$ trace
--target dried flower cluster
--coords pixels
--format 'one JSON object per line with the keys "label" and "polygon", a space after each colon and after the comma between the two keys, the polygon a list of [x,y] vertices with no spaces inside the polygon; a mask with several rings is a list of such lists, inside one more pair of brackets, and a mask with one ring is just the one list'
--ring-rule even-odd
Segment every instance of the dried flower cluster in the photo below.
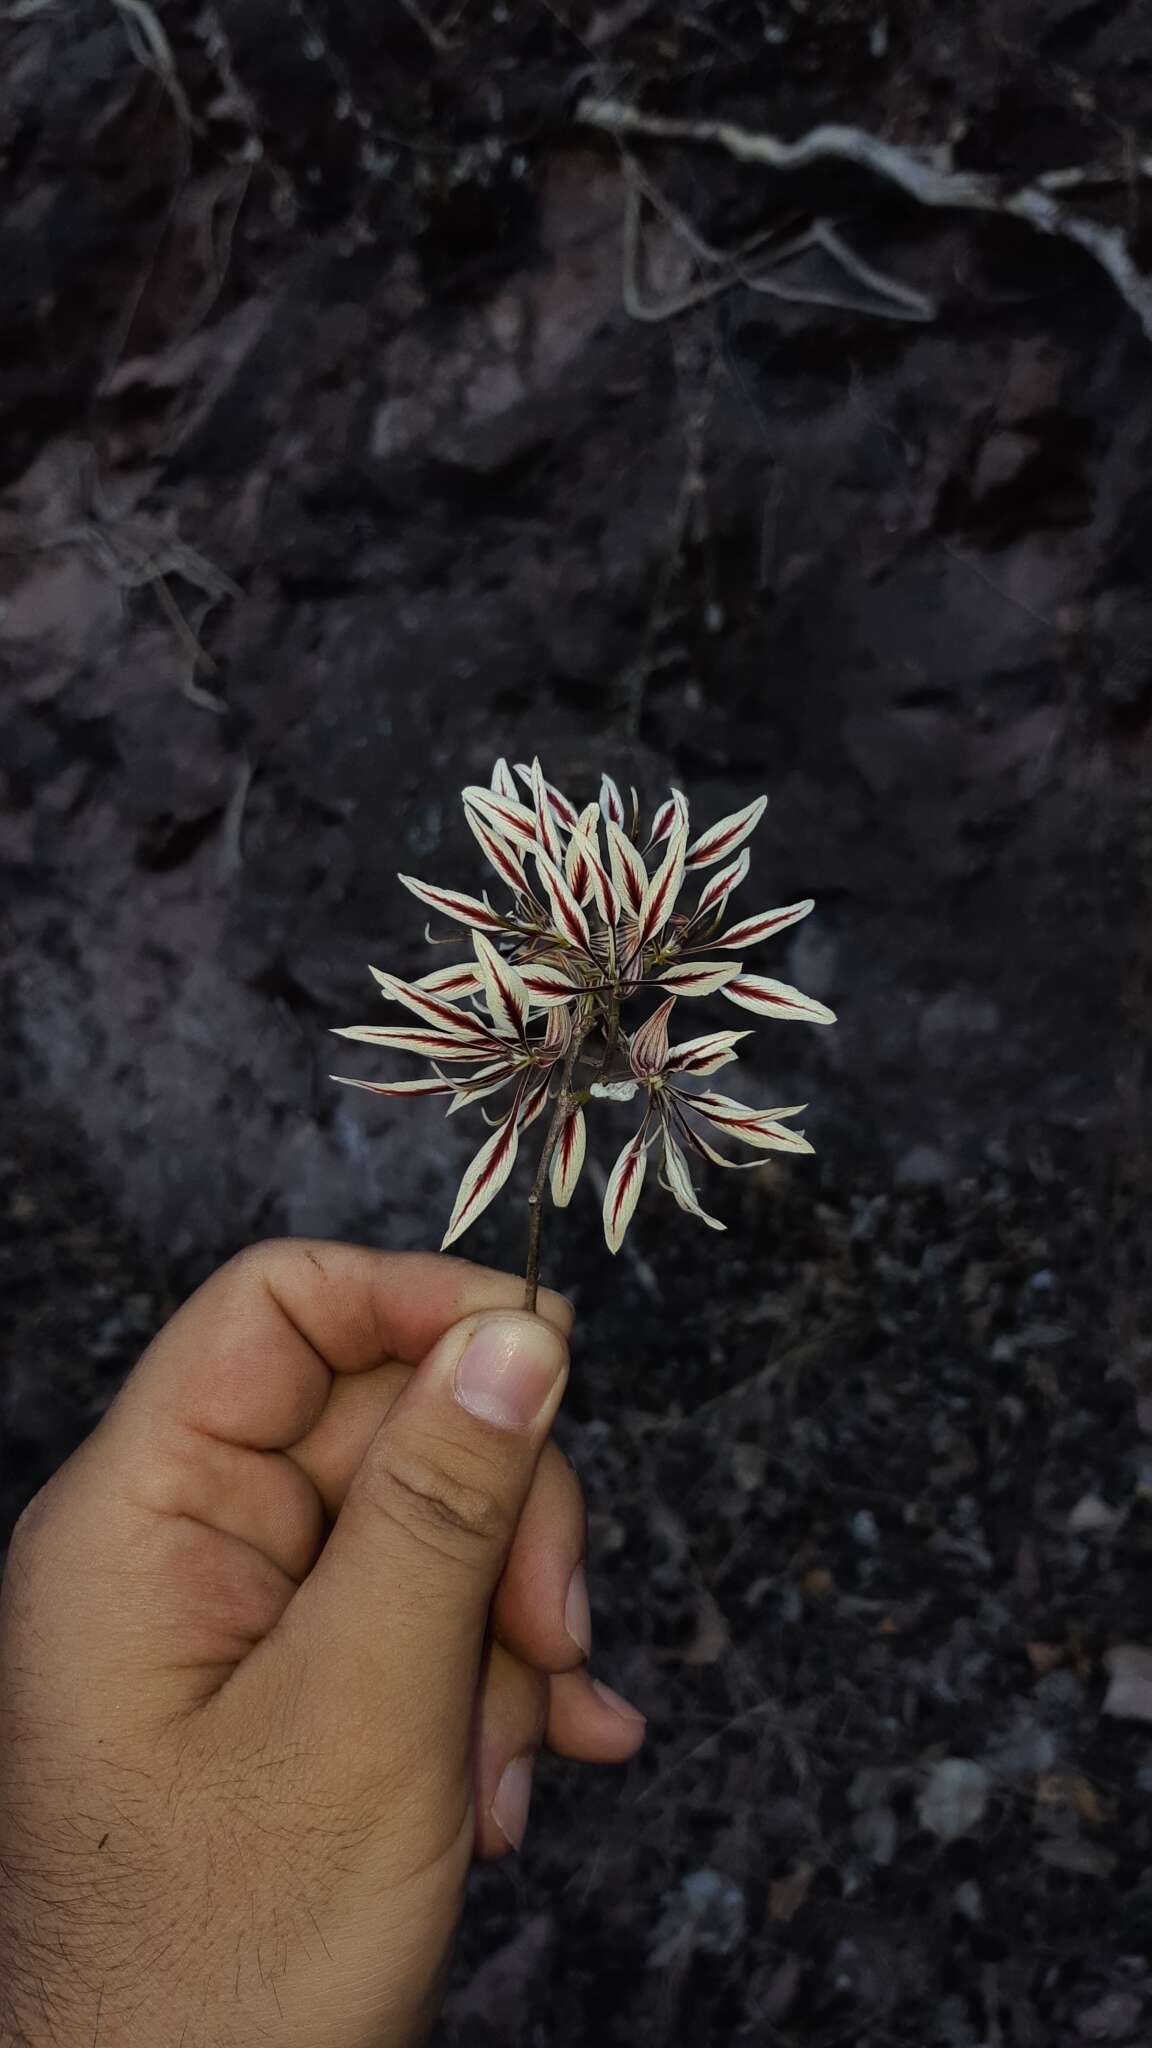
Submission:
{"label": "dried flower cluster", "polygon": [[[802,1134],[786,1124],[803,1106],[756,1110],[696,1084],[732,1062],[745,1031],[720,1030],[670,1043],[669,1022],[678,1000],[720,994],[740,1009],[771,1018],[830,1024],[834,1013],[788,985],[744,970],[740,954],[808,915],[811,899],[741,919],[723,931],[728,899],[749,871],[747,841],[766,807],[763,796],[690,840],[687,802],[677,790],[659,808],[645,837],[635,791],[627,807],[616,784],[604,775],[600,800],[580,811],[543,777],[539,762],[516,768],[525,794],[502,759],[487,786],[462,791],[468,825],[511,898],[509,908],[401,875],[400,880],[428,907],[472,932],[473,958],[409,982],[372,968],[385,997],[415,1015],[416,1024],[347,1027],[338,1035],[429,1059],[434,1073],[417,1080],[370,1082],[332,1076],[382,1095],[446,1095],[450,1113],[505,1089],[511,1094],[495,1128],[465,1172],[442,1244],[454,1242],[499,1192],[512,1170],[522,1133],[554,1103],[532,1196],[529,1292],[533,1299],[539,1254],[539,1205],[546,1177],[557,1207],[569,1203],[585,1158],[585,1109],[590,1099],[643,1100],[642,1120],[611,1169],[602,1205],[606,1241],[615,1253],[634,1213],[651,1151],[658,1149],[664,1182],[681,1208],[716,1230],[725,1227],[702,1210],[690,1175],[690,1158],[733,1167],[712,1141],[729,1138],[755,1150],[812,1151]],[[646,1020],[629,1029],[626,1008],[651,989],[663,998]],[[679,908],[680,897],[700,877],[703,884],[691,908]]]}

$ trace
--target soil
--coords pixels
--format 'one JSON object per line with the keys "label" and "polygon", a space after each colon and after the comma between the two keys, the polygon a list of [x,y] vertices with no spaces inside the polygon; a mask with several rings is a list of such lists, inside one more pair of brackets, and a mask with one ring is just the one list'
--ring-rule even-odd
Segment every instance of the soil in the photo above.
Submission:
{"label": "soil", "polygon": [[[552,1233],[545,1263],[581,1311],[574,1390],[560,1434],[589,1491],[597,1668],[650,1713],[649,1745],[624,1777],[547,1766],[525,1856],[477,1877],[440,2037],[446,2043],[1035,2048],[1152,2040],[1152,1712],[1103,1713],[1109,1654],[1152,1640],[1152,1381],[1147,1254],[1150,804],[1152,339],[1090,253],[995,216],[935,211],[844,165],[774,173],[687,139],[620,146],[580,115],[589,95],[796,136],[820,121],[848,121],[1015,184],[1069,164],[1103,166],[1082,205],[1148,260],[1150,212],[1137,158],[1152,106],[1152,18],[1137,0],[988,0],[986,7],[764,4],[463,6],[449,16],[378,0],[159,6],[147,22],[107,0],[47,1],[2,28],[4,205],[0,221],[0,655],[6,684],[3,1003],[13,1085],[0,1150],[7,1333],[0,1503],[6,1521],[95,1421],[150,1332],[213,1263],[270,1230],[433,1244],[476,1133],[331,1086],[325,1027],[371,1015],[366,964],[428,964],[397,870],[477,886],[456,792],[504,752],[591,796],[604,765],[654,799],[676,781],[705,819],[768,790],[746,909],[813,893],[819,907],[765,966],[837,1007],[836,1030],[761,1029],[748,1094],[803,1102],[818,1156],[708,1186],[729,1234],[700,1233],[655,1191],[613,1265],[587,1189]],[[694,254],[687,224],[715,250],[835,230],[774,269]],[[460,1248],[515,1267],[521,1212],[506,1202]],[[876,274],[930,303],[931,318],[905,318]],[[621,1138],[611,1123],[591,1147],[602,1173]],[[627,264],[629,204],[640,212],[640,260]]]}

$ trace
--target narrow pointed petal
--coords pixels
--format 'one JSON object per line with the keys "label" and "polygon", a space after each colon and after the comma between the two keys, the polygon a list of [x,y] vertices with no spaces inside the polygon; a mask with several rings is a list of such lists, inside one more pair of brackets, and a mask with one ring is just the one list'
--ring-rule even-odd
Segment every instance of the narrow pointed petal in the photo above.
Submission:
{"label": "narrow pointed petal", "polygon": [[553,1153],[550,1169],[551,1192],[555,1206],[566,1207],[570,1201],[583,1165],[586,1151],[586,1131],[583,1110],[577,1106],[566,1118]]}
{"label": "narrow pointed petal", "polygon": [[704,1211],[699,1202],[684,1155],[666,1125],[664,1135],[664,1164],[668,1185],[679,1207],[703,1222],[711,1229],[722,1231],[727,1228],[724,1224]]}
{"label": "narrow pointed petal", "polygon": [[668,998],[632,1036],[629,1042],[629,1061],[633,1071],[639,1077],[661,1073],[664,1069],[669,1054],[668,1023],[676,998],[672,996]]}
{"label": "narrow pointed petal", "polygon": [[474,897],[463,893],[439,888],[422,882],[415,878],[401,874],[398,878],[418,899],[444,916],[473,928],[489,932],[500,932],[507,929],[507,920],[485,903]]}
{"label": "narrow pointed petal", "polygon": [[490,781],[490,790],[498,796],[517,800],[517,789],[515,779],[506,759],[501,756],[495,763]]}
{"label": "narrow pointed petal", "polygon": [[438,1096],[456,1093],[454,1084],[444,1079],[429,1077],[424,1079],[385,1083],[380,1083],[339,1075],[329,1075],[331,1080],[385,1096]]}
{"label": "narrow pointed petal", "polygon": [[470,828],[486,857],[502,880],[517,896],[528,897],[532,894],[519,850],[490,825],[486,818],[466,803],[465,815]]}
{"label": "narrow pointed petal", "polygon": [[677,820],[669,839],[667,853],[649,882],[639,916],[637,947],[639,952],[663,930],[675,907],[685,872],[685,853],[687,837],[687,814]]}
{"label": "narrow pointed petal", "polygon": [[[567,831],[574,829],[577,817],[576,806],[557,788],[545,780],[544,785],[555,819]],[[515,771],[529,788],[533,787],[533,765],[519,763]]]}
{"label": "narrow pointed petal", "polygon": [[646,1123],[621,1151],[608,1178],[603,1205],[603,1224],[608,1249],[614,1253],[618,1252],[629,1224],[635,1212],[647,1167]]}
{"label": "narrow pointed petal", "polygon": [[516,847],[534,852],[538,838],[535,814],[515,796],[496,795],[478,785],[471,785],[462,792],[466,814],[474,814],[485,822],[492,831]]}
{"label": "narrow pointed petal", "polygon": [[723,1106],[724,1098],[699,1096],[692,1099],[691,1109],[724,1135],[755,1149],[788,1151],[811,1154],[814,1149],[802,1134],[765,1115],[739,1105]]}
{"label": "narrow pointed petal", "polygon": [[557,1005],[548,1009],[545,1019],[545,1029],[542,1043],[544,1050],[558,1059],[566,1052],[570,1043],[573,1029],[573,1015],[571,1009]]}
{"label": "narrow pointed petal", "polygon": [[767,797],[762,795],[746,806],[720,820],[699,837],[688,849],[685,864],[690,868],[706,867],[728,858],[742,845],[756,827],[767,805]]}
{"label": "narrow pointed petal", "polygon": [[[482,987],[481,978],[473,962],[464,962],[459,964],[434,970],[428,974],[417,979],[413,986],[452,1001],[461,1000],[479,992]],[[375,969],[371,970],[382,983],[392,977],[385,977]]]}
{"label": "narrow pointed petal", "polygon": [[580,835],[573,834],[566,849],[563,866],[565,877],[578,903],[583,907],[590,898],[592,890],[591,868],[582,849]]}
{"label": "narrow pointed petal", "polygon": [[612,879],[621,907],[638,917],[648,888],[648,874],[642,857],[624,833],[615,818],[610,817],[605,825]]}
{"label": "narrow pointed petal", "polygon": [[524,1040],[530,1008],[529,996],[518,969],[509,961],[504,959],[481,933],[474,933],[473,942],[478,968],[483,981],[485,998],[494,1025],[500,1034]]}
{"label": "narrow pointed petal", "polygon": [[445,1115],[450,1116],[507,1086],[522,1070],[509,1061],[501,1061],[482,1068],[454,1084],[454,1098]]}
{"label": "narrow pointed petal", "polygon": [[555,931],[570,944],[587,953],[591,953],[591,935],[584,913],[559,868],[541,848],[536,854],[536,864],[551,906]]}
{"label": "narrow pointed petal", "polygon": [[546,962],[521,964],[519,971],[521,980],[534,1006],[539,1008],[575,1001],[581,991],[561,967]]}
{"label": "narrow pointed petal", "polygon": [[[578,847],[589,874],[588,891],[604,924],[611,929],[615,927],[621,912],[620,902],[594,835],[585,836],[578,827],[570,843],[570,849]],[[587,901],[587,897],[581,897],[581,902]]]}
{"label": "narrow pointed petal", "polygon": [[694,1103],[704,1103],[710,1108],[720,1108],[737,1115],[755,1120],[767,1119],[777,1121],[798,1116],[808,1107],[807,1103],[793,1106],[773,1106],[765,1108],[756,1108],[715,1091],[704,1091],[692,1099]]}
{"label": "narrow pointed petal", "polygon": [[672,830],[679,814],[679,805],[685,801],[680,792],[674,791],[670,796],[656,811],[648,846],[649,850],[664,841]]}
{"label": "narrow pointed petal", "polygon": [[413,1012],[431,1026],[439,1029],[458,1041],[478,1045],[482,1052],[492,1044],[492,1033],[487,1023],[473,1012],[461,1009],[445,995],[428,991],[416,984],[410,984],[377,971],[376,977],[386,998],[399,1004]]}
{"label": "narrow pointed petal", "polygon": [[738,951],[769,938],[807,916],[814,907],[814,899],[806,899],[791,905],[759,913],[746,919],[714,938],[703,942],[707,950]]}
{"label": "narrow pointed petal", "polygon": [[723,1031],[707,1034],[671,1047],[664,1067],[667,1074],[706,1076],[738,1058],[733,1048],[736,1044],[752,1034],[748,1031]]}
{"label": "narrow pointed petal", "polygon": [[522,1131],[528,1128],[543,1112],[549,1100],[549,1093],[553,1076],[552,1069],[548,1068],[542,1071],[539,1076],[531,1080],[526,1088],[519,1112],[520,1127]]}
{"label": "narrow pointed petal", "polygon": [[767,1017],[826,1025],[836,1022],[835,1012],[787,984],[761,976],[744,975],[728,983],[723,990],[724,996],[738,1006]]}
{"label": "narrow pointed petal", "polygon": [[518,1104],[478,1152],[463,1176],[441,1249],[445,1249],[469,1227],[490,1203],[506,1182],[516,1158],[519,1138]]}
{"label": "narrow pointed petal", "polygon": [[533,760],[531,771],[536,827],[537,850],[542,850],[556,867],[560,868],[563,858],[563,850],[556,815],[552,808],[538,757]]}
{"label": "narrow pointed petal", "polygon": [[603,774],[601,784],[600,809],[606,822],[615,824],[619,828],[623,829],[625,818],[624,804],[618,786],[610,776]]}
{"label": "narrow pointed petal", "polygon": [[418,1056],[446,1063],[477,1060],[491,1054],[500,1045],[493,1035],[486,1034],[478,1041],[431,1030],[424,1030],[365,1026],[361,1027],[333,1027],[333,1033],[356,1042],[368,1043],[379,1049],[412,1053]]}
{"label": "narrow pointed petal", "polygon": [[741,884],[747,875],[750,864],[750,855],[745,848],[735,858],[716,873],[703,889],[693,917],[694,924],[708,914],[719,915],[732,891]]}
{"label": "narrow pointed petal", "polygon": [[742,966],[734,964],[730,967],[704,961],[687,961],[672,964],[660,970],[652,977],[657,984],[682,996],[705,996],[713,993],[738,976]]}

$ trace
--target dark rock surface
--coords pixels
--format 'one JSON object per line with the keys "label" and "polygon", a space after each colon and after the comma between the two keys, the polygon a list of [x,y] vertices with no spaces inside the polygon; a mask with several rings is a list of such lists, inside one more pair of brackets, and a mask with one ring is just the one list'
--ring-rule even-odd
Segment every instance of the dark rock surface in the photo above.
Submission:
{"label": "dark rock surface", "polygon": [[[979,32],[946,8],[740,6],[461,10],[441,51],[399,5],[162,8],[174,69],[158,77],[96,0],[4,28],[0,649],[5,691],[2,996],[13,1080],[0,1156],[6,1239],[3,1507],[8,1517],[93,1421],[151,1329],[221,1255],[266,1231],[324,1232],[405,1246],[437,1242],[475,1130],[332,1088],[326,1026],[374,1014],[366,962],[416,968],[421,921],[395,870],[475,886],[456,793],[504,751],[591,795],[603,765],[655,797],[675,778],[705,817],[768,790],[746,908],[814,893],[819,909],[764,965],[840,1010],[834,1033],[762,1028],[749,1092],[804,1101],[819,1158],[708,1189],[730,1234],[700,1235],[655,1191],[613,1266],[587,1189],[552,1236],[551,1268],[582,1306],[582,1343],[564,1439],[590,1490],[598,1665],[652,1714],[651,1746],[625,1781],[547,1770],[523,1864],[479,1875],[443,2036],[452,2043],[779,2043],[1038,2048],[1148,2037],[1152,1734],[1100,1713],[1108,1645],[1149,1639],[1150,1440],[1134,1427],[1147,1376],[1150,625],[1151,345],[1101,272],[1068,245],[968,215],[930,215],[843,170],[784,180],[687,144],[644,145],[642,172],[717,247],[824,218],[868,261],[938,301],[929,324],[729,288],[685,314],[638,321],[621,297],[627,162],[573,118],[587,87],[793,133],[829,117],[923,144],[953,133],[961,159],[1013,179],[1110,156],[1149,116],[1152,40],[1140,7],[997,4]],[[644,212],[644,291],[665,301],[699,276],[672,220]],[[515,1266],[520,1213],[506,1203],[461,1248]],[[1138,249],[1141,189],[1125,190]]]}

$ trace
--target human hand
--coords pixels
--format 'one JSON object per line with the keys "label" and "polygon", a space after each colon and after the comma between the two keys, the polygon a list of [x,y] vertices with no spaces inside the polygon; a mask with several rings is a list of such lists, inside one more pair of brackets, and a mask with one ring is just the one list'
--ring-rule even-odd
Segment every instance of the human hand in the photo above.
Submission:
{"label": "human hand", "polygon": [[389,2048],[422,2040],[433,2018],[472,1855],[498,1856],[523,1833],[533,1758],[541,1742],[586,1761],[623,1761],[640,1746],[643,1719],[587,1676],[582,1502],[571,1467],[546,1440],[563,1391],[571,1310],[561,1297],[542,1292],[538,1317],[517,1311],[522,1282],[454,1259],[288,1240],[256,1246],[213,1275],[152,1343],[98,1428],[32,1501],[15,1530],[0,1602],[0,2041],[24,2048]]}

